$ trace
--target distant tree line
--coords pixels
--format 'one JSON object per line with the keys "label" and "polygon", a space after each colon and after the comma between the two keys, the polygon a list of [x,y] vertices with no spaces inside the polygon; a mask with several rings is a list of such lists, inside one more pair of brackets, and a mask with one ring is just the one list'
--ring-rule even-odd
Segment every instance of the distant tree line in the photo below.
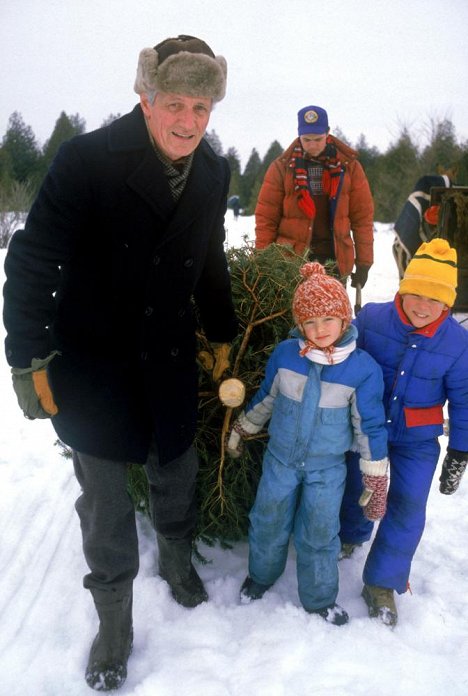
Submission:
{"label": "distant tree line", "polygon": [[[405,126],[383,154],[375,147],[369,145],[364,135],[360,136],[357,143],[352,144],[338,128],[333,131],[335,135],[359,151],[359,159],[367,174],[375,201],[375,220],[382,222],[391,222],[395,220],[406,198],[420,175],[437,172],[455,163],[458,165],[458,183],[468,185],[468,141],[458,142],[453,124],[449,119],[430,122],[422,145]],[[20,215],[28,211],[32,201],[61,143],[74,136],[85,132],[86,124],[79,114],[69,115],[62,111],[56,122],[50,137],[41,148],[31,127],[25,124],[20,113],[14,112],[11,116],[0,146],[0,247],[5,246]],[[277,140],[273,141],[263,157],[253,148],[243,171],[238,152],[235,147],[230,147],[225,151],[217,133],[213,130],[206,134],[206,138],[217,153],[225,156],[229,162],[231,170],[230,196],[239,195],[241,209],[245,215],[253,215],[259,190],[266,171],[271,162],[283,152],[284,148]],[[120,115],[111,113],[101,124],[105,126]],[[284,145],[288,146],[293,136]]]}

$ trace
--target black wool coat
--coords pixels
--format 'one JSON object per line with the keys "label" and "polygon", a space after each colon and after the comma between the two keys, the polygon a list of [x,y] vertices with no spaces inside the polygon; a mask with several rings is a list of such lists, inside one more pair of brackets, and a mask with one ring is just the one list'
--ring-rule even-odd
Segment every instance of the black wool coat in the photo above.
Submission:
{"label": "black wool coat", "polygon": [[51,420],[59,437],[74,449],[103,458],[144,463],[151,439],[155,435],[162,462],[178,457],[193,441],[196,426],[198,384],[194,305],[209,341],[230,342],[238,332],[232,301],[230,279],[224,252],[224,218],[230,174],[226,160],[216,155],[204,139],[198,146],[184,191],[177,204],[173,201],[163,168],[150,143],[140,105],[107,127],[72,139],[61,147],[32,207],[24,229],[13,234],[5,261],[4,322],[7,330],[6,353],[10,366],[29,367],[33,357],[45,358],[53,349],[62,352],[49,364],[49,378],[60,413]]}

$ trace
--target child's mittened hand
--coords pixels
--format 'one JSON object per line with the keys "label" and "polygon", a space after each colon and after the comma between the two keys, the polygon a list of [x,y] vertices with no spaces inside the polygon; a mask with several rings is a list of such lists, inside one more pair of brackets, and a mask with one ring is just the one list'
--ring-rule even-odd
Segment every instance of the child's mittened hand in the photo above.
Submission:
{"label": "child's mittened hand", "polygon": [[244,438],[248,437],[249,435],[240,424],[238,420],[236,420],[233,425],[226,444],[226,450],[228,455],[232,458],[238,458],[242,455],[244,447],[244,443],[243,442]]}
{"label": "child's mittened hand", "polygon": [[238,458],[241,456],[243,449],[243,442],[241,436],[233,428],[229,435],[226,445],[226,451],[229,456],[234,459]]}
{"label": "child's mittened hand", "polygon": [[375,521],[381,519],[384,515],[386,511],[387,498],[388,476],[387,474],[375,476],[367,474],[363,474],[363,480],[364,490],[358,503],[362,506],[365,517],[371,521]]}
{"label": "child's mittened hand", "polygon": [[440,492],[446,495],[451,495],[458,489],[462,477],[468,463],[468,453],[448,448],[447,449],[447,453],[443,463],[440,478],[439,477],[440,484],[439,488]]}

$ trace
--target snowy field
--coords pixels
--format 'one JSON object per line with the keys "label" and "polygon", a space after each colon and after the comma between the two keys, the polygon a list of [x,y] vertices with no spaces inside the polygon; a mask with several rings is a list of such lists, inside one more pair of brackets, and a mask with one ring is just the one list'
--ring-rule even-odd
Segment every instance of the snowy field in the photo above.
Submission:
{"label": "snowy field", "polygon": [[[166,584],[156,575],[156,539],[146,519],[139,518],[141,569],[134,588],[135,647],[129,661],[127,681],[118,694],[138,696],[400,696],[466,696],[468,692],[467,650],[468,642],[468,475],[454,497],[440,495],[436,475],[430,497],[426,530],[412,567],[411,592],[398,597],[399,622],[394,631],[368,616],[361,593],[361,571],[368,548],[359,549],[353,558],[341,562],[339,603],[347,609],[352,620],[345,627],[336,627],[304,612],[298,601],[293,548],[284,574],[264,599],[248,606],[240,605],[238,591],[247,569],[247,544],[239,543],[231,550],[200,546],[209,563],[198,568],[210,595],[210,602],[188,611],[173,602]],[[80,492],[69,463],[54,446],[55,435],[49,422],[26,420],[19,411],[11,385],[9,369],[3,358],[0,362],[0,530],[0,696],[82,696],[91,694],[83,676],[89,648],[98,626],[90,594],[82,588],[82,577],[87,571],[81,552],[81,537],[74,502]],[[376,225],[375,260],[361,302],[391,300],[397,288],[397,274],[391,251],[392,235],[390,226]],[[244,235],[253,238],[253,218],[234,218],[227,212],[228,243],[237,246]],[[0,252],[2,286],[5,250]],[[442,438],[442,457],[448,443]]]}

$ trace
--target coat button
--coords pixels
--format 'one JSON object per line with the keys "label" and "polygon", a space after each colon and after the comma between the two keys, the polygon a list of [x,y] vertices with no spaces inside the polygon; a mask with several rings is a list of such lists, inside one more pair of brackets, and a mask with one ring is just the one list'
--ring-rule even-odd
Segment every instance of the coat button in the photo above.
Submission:
{"label": "coat button", "polygon": [[179,353],[179,349],[177,347],[173,347],[170,352],[170,354],[172,357],[176,357]]}
{"label": "coat button", "polygon": [[161,258],[160,260],[160,256],[156,255],[153,258],[153,265],[157,266],[158,265],[159,265]]}
{"label": "coat button", "polygon": [[187,269],[188,268],[193,266],[193,259],[191,258],[189,258],[185,260],[184,265]]}
{"label": "coat button", "polygon": [[145,316],[150,317],[153,312],[153,308],[149,306],[147,307],[146,307],[144,312]]}
{"label": "coat button", "polygon": [[186,310],[182,308],[178,311],[177,315],[179,318],[183,318],[185,316],[186,312]]}

